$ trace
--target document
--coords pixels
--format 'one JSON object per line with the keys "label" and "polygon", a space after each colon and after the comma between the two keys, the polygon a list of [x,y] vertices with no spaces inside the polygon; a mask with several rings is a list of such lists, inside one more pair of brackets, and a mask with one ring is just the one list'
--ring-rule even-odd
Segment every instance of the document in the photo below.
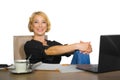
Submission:
{"label": "document", "polygon": [[58,70],[61,65],[59,64],[54,64],[42,63],[38,63],[34,65],[33,64],[33,69],[38,70]]}
{"label": "document", "polygon": [[39,62],[39,63],[34,64],[32,67],[32,69],[37,70],[58,70],[62,73],[75,72],[83,72],[83,71],[76,68],[76,65],[72,65],[70,64],[66,65],[60,64],[51,64]]}
{"label": "document", "polygon": [[59,71],[62,73],[75,72],[83,72],[83,70],[78,70],[76,67],[76,65],[66,65],[68,66],[63,66],[59,67]]}

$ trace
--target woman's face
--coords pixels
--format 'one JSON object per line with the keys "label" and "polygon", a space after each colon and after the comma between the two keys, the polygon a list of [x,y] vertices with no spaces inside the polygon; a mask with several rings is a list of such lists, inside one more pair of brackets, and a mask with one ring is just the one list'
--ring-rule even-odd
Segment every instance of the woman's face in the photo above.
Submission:
{"label": "woman's face", "polygon": [[45,33],[47,30],[47,21],[44,19],[45,18],[39,15],[36,15],[33,20],[32,27],[33,31],[35,35],[39,35],[40,36],[45,35]]}

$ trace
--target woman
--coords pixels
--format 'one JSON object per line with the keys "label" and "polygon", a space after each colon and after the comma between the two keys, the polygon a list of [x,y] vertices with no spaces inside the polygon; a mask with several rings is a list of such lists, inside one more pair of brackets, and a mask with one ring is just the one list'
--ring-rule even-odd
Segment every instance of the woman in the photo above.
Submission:
{"label": "woman", "polygon": [[44,12],[40,11],[36,12],[34,12],[31,16],[29,20],[29,24],[28,25],[29,31],[34,33],[33,39],[29,41],[28,40],[24,46],[24,48],[27,58],[31,56],[30,61],[32,63],[36,63],[40,61],[44,62],[45,63],[60,63],[61,59],[61,56],[69,56],[76,50],[80,50],[81,52],[89,54],[92,50],[90,43],[91,42],[83,42],[81,41],[80,43],[76,43],[68,45],[63,45],[60,43],[56,41],[54,41],[46,40],[45,35],[45,33],[49,31],[50,29],[50,22],[47,16]]}

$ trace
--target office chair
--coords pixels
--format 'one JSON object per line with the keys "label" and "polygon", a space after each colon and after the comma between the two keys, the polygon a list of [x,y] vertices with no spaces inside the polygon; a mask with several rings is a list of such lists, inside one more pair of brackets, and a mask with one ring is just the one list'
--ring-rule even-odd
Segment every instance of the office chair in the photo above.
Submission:
{"label": "office chair", "polygon": [[14,47],[13,45],[14,53],[14,60],[21,59],[25,59],[26,58],[24,50],[24,45],[26,42],[27,41],[32,39],[32,35],[27,35],[29,36],[24,35],[26,36],[14,36],[14,42],[13,40]]}

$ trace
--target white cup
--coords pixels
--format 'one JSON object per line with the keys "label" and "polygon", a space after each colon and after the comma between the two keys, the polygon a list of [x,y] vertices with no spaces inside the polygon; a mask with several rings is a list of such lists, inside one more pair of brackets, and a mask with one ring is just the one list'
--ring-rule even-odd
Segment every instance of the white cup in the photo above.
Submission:
{"label": "white cup", "polygon": [[15,68],[16,72],[26,72],[29,68],[29,61],[27,60],[15,60]]}

